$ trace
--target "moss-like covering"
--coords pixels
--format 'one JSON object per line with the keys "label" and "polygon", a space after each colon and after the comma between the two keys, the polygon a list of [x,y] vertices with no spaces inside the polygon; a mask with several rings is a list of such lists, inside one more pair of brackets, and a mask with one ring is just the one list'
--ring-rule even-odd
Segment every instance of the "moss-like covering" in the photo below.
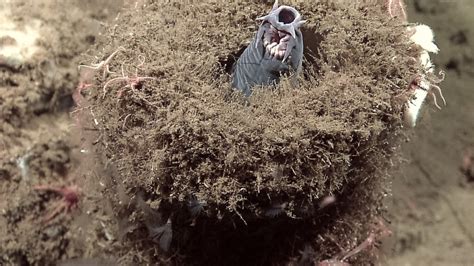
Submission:
{"label": "moss-like covering", "polygon": [[[296,7],[308,22],[303,28],[306,61],[297,89],[284,79],[276,88],[261,88],[246,102],[230,89],[229,69],[238,54],[253,37],[258,27],[255,18],[267,13],[271,6],[260,1],[199,1],[191,4],[180,1],[161,1],[155,0],[143,7],[123,13],[99,47],[104,49],[99,56],[104,59],[120,47],[124,47],[110,61],[110,69],[117,74],[103,75],[102,70],[97,72],[86,97],[99,131],[96,149],[113,168],[110,195],[118,212],[132,223],[143,224],[150,210],[121,205],[117,191],[123,191],[133,200],[141,197],[161,216],[155,221],[159,226],[169,220],[173,226],[171,248],[183,256],[174,256],[172,261],[202,264],[283,264],[297,258],[306,245],[316,251],[310,258],[316,261],[330,258],[359,244],[367,235],[379,207],[389,162],[400,141],[404,96],[409,80],[422,69],[412,58],[417,54],[410,46],[403,26],[389,19],[381,6],[340,1],[318,1],[314,3],[299,1],[285,1],[280,3]],[[320,210],[321,200],[330,195],[336,195],[336,203]],[[136,80],[136,76],[152,78]],[[132,79],[120,79],[123,75]]]}

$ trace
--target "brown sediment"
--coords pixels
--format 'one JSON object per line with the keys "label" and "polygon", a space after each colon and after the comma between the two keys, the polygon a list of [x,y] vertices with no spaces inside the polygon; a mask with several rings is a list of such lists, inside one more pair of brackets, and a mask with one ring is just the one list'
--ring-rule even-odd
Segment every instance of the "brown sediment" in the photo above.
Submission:
{"label": "brown sediment", "polygon": [[[40,36],[34,44],[38,51],[30,57],[23,56],[19,53],[11,55],[0,54],[0,265],[55,265],[60,260],[87,254],[94,257],[97,247],[85,244],[89,241],[98,243],[95,230],[103,228],[100,223],[105,223],[105,219],[86,220],[90,230],[83,226],[78,226],[75,218],[81,211],[65,214],[59,213],[48,225],[40,222],[56,205],[62,199],[53,193],[39,193],[32,188],[39,185],[67,185],[74,183],[87,188],[82,182],[84,176],[74,171],[79,163],[76,156],[78,144],[68,136],[71,123],[68,113],[73,105],[71,95],[78,82],[77,66],[81,55],[94,41],[99,35],[100,24],[98,20],[108,8],[97,8],[91,11],[81,10],[80,6],[85,3],[59,3],[55,1],[18,1],[0,2],[0,9],[3,13],[0,19],[0,28],[8,30],[2,32],[0,47],[25,45],[14,38],[18,35],[14,30],[21,31],[28,27]],[[81,198],[80,206],[87,212],[87,204],[96,199],[97,191],[88,189],[87,198]],[[92,236],[92,240],[87,240],[88,233]]]}
{"label": "brown sediment", "polygon": [[[474,95],[472,91],[472,43],[473,35],[471,14],[474,7],[469,1],[406,1],[410,8],[409,21],[430,25],[435,31],[437,44],[442,52],[433,58],[436,68],[448,70],[442,88],[449,105],[436,112],[431,101],[425,104],[415,134],[405,146],[404,156],[413,159],[388,179],[373,173],[387,169],[372,153],[364,157],[379,165],[349,175],[343,189],[335,195],[325,197],[315,210],[316,216],[302,219],[287,219],[283,210],[295,207],[282,200],[275,203],[261,213],[262,219],[244,217],[249,225],[227,215],[218,223],[209,212],[209,205],[192,197],[182,216],[175,216],[172,222],[173,236],[169,254],[160,249],[160,240],[149,235],[147,225],[154,232],[167,229],[166,225],[169,208],[164,211],[155,193],[135,193],[120,183],[122,169],[118,169],[106,157],[99,160],[89,150],[102,140],[94,122],[95,113],[87,111],[91,90],[102,90],[86,73],[80,78],[77,72],[77,64],[97,63],[106,58],[116,48],[115,44],[105,50],[103,42],[92,48],[80,60],[79,55],[101,36],[98,32],[107,17],[109,26],[102,36],[113,35],[116,21],[121,28],[131,19],[123,17],[117,0],[95,1],[13,0],[0,2],[0,13],[5,4],[12,6],[12,13],[0,17],[0,28],[4,18],[11,19],[22,29],[32,21],[41,20],[40,52],[25,64],[16,57],[0,58],[0,211],[0,265],[82,265],[189,264],[222,263],[233,264],[310,264],[317,260],[338,261],[371,236],[373,211],[379,202],[375,197],[381,189],[390,189],[387,183],[393,181],[393,196],[385,197],[395,205],[390,209],[393,246],[386,248],[388,254],[395,253],[387,264],[398,265],[418,263],[467,265],[473,261],[472,242],[474,231],[468,226],[474,214],[472,203],[472,185],[459,169],[462,157],[474,138]],[[380,12],[369,8],[367,13],[363,7],[367,1],[358,1],[359,8],[354,4],[330,6],[332,1],[317,6],[318,14],[311,14],[315,29],[305,28],[306,56],[304,79],[348,69],[329,69],[326,64],[316,65],[335,57],[324,57],[324,49],[328,51],[366,41],[351,31],[352,26],[375,30],[378,37],[387,29],[392,39],[396,38],[398,30],[390,30],[396,20],[377,28]],[[274,1],[266,0],[266,6],[251,5],[249,14],[244,14],[248,1],[238,6],[230,4],[229,21],[236,13],[233,31],[210,27],[225,37],[239,33],[242,25],[245,37],[229,48],[232,52],[219,59],[218,64],[228,73],[240,50],[253,35],[259,23],[252,19],[269,11]],[[82,191],[77,210],[57,217],[48,225],[40,222],[61,198],[53,193],[38,193],[32,189],[37,185],[78,185]],[[128,27],[130,33],[143,31],[149,14],[142,19],[135,18]],[[373,248],[347,260],[353,264],[367,264],[367,255],[377,255]],[[85,112],[73,112],[74,121],[68,117],[74,91]],[[117,90],[123,92],[119,102],[125,99],[128,90],[120,90],[125,83],[116,83],[106,96],[116,96]],[[401,91],[391,100],[394,106],[403,103],[407,93]],[[134,0],[123,0],[132,3],[133,16],[140,16],[141,8]],[[393,88],[399,86],[402,73],[387,78],[386,82],[394,82]],[[134,117],[129,113],[123,117],[122,127],[128,127]],[[179,18],[197,21],[187,8],[187,15]],[[120,74],[120,60],[110,69]],[[387,140],[391,144],[399,140],[387,129],[387,135],[396,138]],[[137,74],[159,76],[145,69]],[[346,28],[345,39],[335,37]],[[75,123],[84,128],[79,137]],[[356,26],[348,22],[349,16],[356,19]],[[366,165],[364,158],[360,158],[360,170]],[[221,78],[222,71],[215,71],[214,78]],[[365,182],[359,183],[362,174],[368,178]],[[363,12],[367,23],[360,23]],[[313,58],[309,53],[309,48],[317,54]],[[166,38],[153,43],[168,43]],[[397,118],[397,111],[387,113]],[[187,219],[191,215],[199,215],[193,220]],[[101,171],[107,165],[108,174]],[[339,96],[338,86],[333,95]],[[318,18],[325,18],[319,26]],[[365,151],[354,145],[354,150]],[[410,82],[416,74],[404,81]],[[153,46],[140,44],[140,48]],[[313,75],[308,66],[317,72]],[[80,87],[78,78],[84,81]],[[117,192],[116,198],[109,192]],[[399,41],[388,46],[393,48]],[[280,1],[284,5],[292,2]]]}

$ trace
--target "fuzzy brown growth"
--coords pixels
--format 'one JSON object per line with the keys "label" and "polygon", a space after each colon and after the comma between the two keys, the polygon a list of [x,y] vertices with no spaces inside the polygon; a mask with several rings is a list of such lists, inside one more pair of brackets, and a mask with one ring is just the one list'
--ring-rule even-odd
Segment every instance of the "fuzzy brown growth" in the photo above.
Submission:
{"label": "fuzzy brown growth", "polygon": [[[382,6],[358,5],[347,3],[321,1],[306,4],[288,0],[284,3],[298,9],[309,22],[303,29],[306,60],[297,89],[286,78],[281,81],[277,89],[263,88],[254,92],[248,101],[230,90],[230,78],[223,65],[235,62],[231,58],[251,40],[258,25],[254,19],[268,10],[269,6],[253,1],[226,2],[204,1],[194,4],[181,4],[178,0],[164,6],[160,1],[151,1],[144,9],[123,14],[107,40],[98,45],[106,50],[100,57],[106,59],[119,47],[125,49],[108,62],[110,73],[105,77],[97,70],[95,89],[107,86],[109,91],[120,91],[127,85],[109,81],[115,78],[132,77],[137,71],[143,76],[155,78],[134,85],[134,89],[118,97],[109,92],[104,98],[101,90],[89,89],[88,101],[97,121],[100,134],[96,152],[104,154],[115,169],[113,179],[123,185],[132,199],[138,191],[143,191],[146,199],[162,212],[162,221],[171,220],[174,229],[179,228],[180,212],[185,212],[186,201],[190,199],[206,203],[201,214],[208,219],[244,221],[249,228],[267,226],[265,213],[274,206],[284,206],[281,211],[291,216],[305,218],[301,222],[287,221],[281,229],[291,233],[291,238],[301,234],[305,236],[298,241],[297,249],[311,244],[317,252],[314,262],[332,257],[343,248],[338,246],[349,242],[355,247],[354,236],[366,236],[368,226],[357,226],[375,215],[379,206],[389,161],[400,142],[403,101],[394,99],[405,91],[411,77],[421,70],[412,60],[404,28],[389,18]],[[268,260],[287,261],[299,254],[293,249],[284,250],[283,246],[295,240],[287,237],[276,243],[283,245],[264,256]],[[171,247],[193,255],[192,259],[213,256],[185,246],[190,240],[174,232]],[[322,209],[332,214],[321,219],[319,203],[328,195],[339,195],[335,207]],[[334,228],[335,220],[346,222],[346,227]],[[239,257],[240,263],[249,263],[247,255]],[[218,238],[217,229],[207,233]],[[235,242],[245,247],[246,239]],[[223,257],[214,246],[214,255]],[[144,63],[136,59],[141,57],[148,58]],[[213,238],[199,235],[199,240]],[[281,252],[277,256],[271,256],[271,252]],[[314,229],[315,220],[320,226]],[[116,194],[112,185],[111,195]]]}

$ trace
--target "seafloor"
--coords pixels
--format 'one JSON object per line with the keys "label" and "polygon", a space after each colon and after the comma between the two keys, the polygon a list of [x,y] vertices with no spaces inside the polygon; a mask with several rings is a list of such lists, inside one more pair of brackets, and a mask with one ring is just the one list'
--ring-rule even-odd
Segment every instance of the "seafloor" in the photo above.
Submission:
{"label": "seafloor", "polygon": [[[85,193],[86,197],[72,213],[54,220],[53,226],[46,226],[43,220],[53,210],[58,199],[54,193],[36,192],[24,184],[32,184],[28,177],[40,180],[39,184],[76,184],[86,191],[80,169],[85,165],[93,165],[95,158],[87,162],[77,160],[81,157],[80,139],[71,138],[74,128],[70,113],[77,81],[77,66],[88,50],[104,34],[114,34],[105,30],[104,24],[114,25],[124,8],[136,8],[134,1],[70,1],[64,4],[54,0],[29,1],[25,0],[13,0],[0,3],[0,32],[15,29],[15,25],[21,25],[20,30],[27,33],[22,41],[26,46],[21,54],[28,55],[33,46],[28,38],[37,35],[43,37],[32,61],[23,69],[18,62],[6,62],[0,57],[0,175],[0,264],[26,265],[31,264],[50,265],[61,259],[94,256],[98,253],[91,247],[99,247],[110,252],[120,248],[117,244],[125,235],[112,235],[107,229],[112,223],[108,217],[113,215],[112,206],[96,207],[103,202],[100,195]],[[460,170],[465,156],[470,150],[474,152],[474,91],[472,87],[474,77],[474,2],[463,0],[408,0],[409,21],[427,24],[432,27],[441,52],[433,58],[438,68],[446,71],[446,79],[441,85],[448,104],[441,110],[435,109],[429,100],[411,139],[403,147],[405,162],[392,173],[393,185],[392,196],[388,198],[390,225],[393,235],[384,242],[380,264],[399,265],[470,265],[474,259],[474,204],[474,183]],[[70,265],[103,265],[111,262],[98,259],[89,259],[78,261],[69,261]],[[119,223],[119,231],[127,232],[134,229]],[[99,181],[88,185],[104,186]],[[10,39],[0,39],[0,46]],[[156,250],[145,250],[149,256]],[[139,262],[141,258],[136,257],[129,260]],[[74,241],[74,239],[90,239],[87,241]],[[74,217],[74,222],[70,224],[70,217]],[[95,54],[88,54],[92,60]]]}

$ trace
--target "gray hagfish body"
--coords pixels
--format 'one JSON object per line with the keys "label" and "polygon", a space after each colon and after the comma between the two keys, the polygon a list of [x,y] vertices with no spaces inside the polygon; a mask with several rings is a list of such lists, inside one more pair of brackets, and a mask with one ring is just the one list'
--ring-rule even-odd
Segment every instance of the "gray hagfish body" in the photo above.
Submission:
{"label": "gray hagfish body", "polygon": [[262,21],[254,39],[251,43],[245,50],[233,67],[232,86],[237,89],[243,91],[247,97],[252,93],[252,87],[258,85],[269,85],[278,83],[281,74],[290,73],[291,70],[297,73],[301,70],[303,55],[303,37],[299,28],[304,22],[300,14],[295,8],[283,5],[278,8],[278,0],[276,0],[271,12],[267,15],[257,19]]}

